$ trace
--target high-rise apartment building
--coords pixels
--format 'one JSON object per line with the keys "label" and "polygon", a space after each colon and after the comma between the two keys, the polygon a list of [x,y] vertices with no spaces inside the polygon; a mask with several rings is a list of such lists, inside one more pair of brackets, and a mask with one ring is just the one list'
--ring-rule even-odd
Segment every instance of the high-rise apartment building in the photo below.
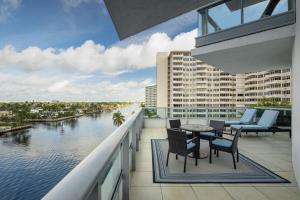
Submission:
{"label": "high-rise apartment building", "polygon": [[273,102],[291,102],[291,68],[285,69],[280,69],[264,71],[244,74],[245,78],[244,81],[244,104],[247,106],[251,105],[256,104],[258,100],[264,97],[270,98]]}
{"label": "high-rise apartment building", "polygon": [[148,107],[156,107],[157,97],[157,89],[156,85],[152,85],[154,86],[149,86],[145,87],[145,106]]}
{"label": "high-rise apartment building", "polygon": [[157,107],[187,108],[200,107],[243,107],[255,104],[263,97],[271,98],[274,102],[282,101],[291,102],[291,73],[290,69],[272,70],[252,73],[232,75],[212,66],[208,65],[203,62],[192,57],[190,51],[173,51],[169,53],[164,52],[157,54]]}

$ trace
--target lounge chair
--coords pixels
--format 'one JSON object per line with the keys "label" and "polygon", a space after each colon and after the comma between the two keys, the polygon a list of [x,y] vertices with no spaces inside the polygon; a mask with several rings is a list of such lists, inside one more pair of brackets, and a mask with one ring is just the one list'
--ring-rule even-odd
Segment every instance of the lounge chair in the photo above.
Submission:
{"label": "lounge chair", "polygon": [[256,132],[257,135],[260,132],[271,132],[275,133],[277,129],[278,128],[276,128],[272,126],[276,123],[278,115],[279,115],[279,111],[271,110],[265,110],[263,114],[260,119],[256,125],[231,125],[231,129],[234,130],[241,129],[242,132],[246,132],[246,134],[249,132]]}
{"label": "lounge chair", "polygon": [[183,156],[185,157],[184,162],[184,174],[186,171],[186,162],[188,154],[193,153],[194,153],[195,158],[195,164],[197,167],[197,149],[198,151],[197,144],[198,140],[196,136],[195,138],[189,140],[188,138],[187,140],[187,135],[182,132],[183,131],[171,129],[167,129],[168,138],[169,146],[167,157],[166,166],[168,166],[169,158],[169,154],[172,153],[176,154],[176,159],[178,159],[178,155]]}
{"label": "lounge chair", "polygon": [[241,120],[235,121],[225,121],[225,126],[228,127],[232,125],[245,125],[250,124],[252,123],[257,111],[256,109],[246,109],[246,110],[243,115],[240,119]]}

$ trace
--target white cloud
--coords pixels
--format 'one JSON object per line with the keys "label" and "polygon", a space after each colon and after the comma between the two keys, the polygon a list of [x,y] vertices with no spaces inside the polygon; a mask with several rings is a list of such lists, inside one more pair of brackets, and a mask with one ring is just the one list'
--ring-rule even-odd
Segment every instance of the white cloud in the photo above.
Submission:
{"label": "white cloud", "polygon": [[93,41],[87,41],[79,47],[70,47],[66,49],[55,49],[51,48],[45,49],[41,49],[37,47],[29,47],[21,51],[17,51],[13,46],[9,45],[0,50],[0,68],[19,68],[25,70],[31,71],[49,68],[57,68],[74,72],[89,73],[99,72],[106,73],[118,73],[129,70],[146,68],[155,66],[156,53],[161,51],[182,50],[189,50],[193,48],[194,44],[194,39],[196,35],[196,30],[178,35],[172,40],[166,33],[154,33],[147,41],[136,44],[130,44],[124,47],[120,47],[116,45],[106,49],[103,45],[94,43]]}
{"label": "white cloud", "polygon": [[21,1],[23,0],[0,0],[0,23],[6,21],[8,17],[10,17],[13,13],[14,12],[18,9],[21,4]]}
{"label": "white cloud", "polygon": [[66,7],[73,8],[75,8],[79,6],[83,3],[95,2],[99,0],[62,0],[62,1]]}
{"label": "white cloud", "polygon": [[71,47],[64,49],[57,49],[51,48],[43,49],[36,47],[29,47],[20,51],[16,50],[13,46],[9,45],[0,50],[0,101],[26,101],[30,100],[45,101],[56,99],[63,101],[135,101],[144,100],[144,86],[155,84],[152,78],[140,82],[135,80],[131,81],[123,81],[114,76],[106,76],[105,74],[116,75],[128,71],[132,71],[136,69],[142,69],[155,66],[156,54],[158,52],[176,50],[189,50],[193,47],[196,34],[196,30],[193,31],[181,34],[172,39],[166,33],[154,33],[148,40],[141,43],[131,44],[122,47],[117,45],[107,48],[100,44],[97,44],[92,41],[87,41],[79,47]]}
{"label": "white cloud", "polygon": [[64,77],[59,77],[55,76],[51,77],[34,74],[10,74],[0,73],[0,101],[29,101],[33,100],[40,101],[49,101],[53,100],[68,101],[137,101],[144,100],[144,87],[154,83],[153,79],[147,79],[141,82],[135,81],[124,81],[120,82],[110,81],[102,81],[90,83],[83,77],[71,77],[67,79]]}
{"label": "white cloud", "polygon": [[48,91],[51,92],[57,92],[62,90],[68,86],[70,82],[68,80],[65,80],[55,83],[48,88]]}

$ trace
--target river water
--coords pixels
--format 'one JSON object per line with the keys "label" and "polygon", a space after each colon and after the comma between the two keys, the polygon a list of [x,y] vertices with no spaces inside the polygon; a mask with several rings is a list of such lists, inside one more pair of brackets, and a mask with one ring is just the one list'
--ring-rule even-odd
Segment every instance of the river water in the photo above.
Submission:
{"label": "river water", "polygon": [[[33,128],[17,132],[10,136],[4,136],[0,138],[0,199],[10,200],[31,199],[40,199],[97,146],[110,134],[116,129],[112,120],[112,112],[109,113],[95,114],[74,119],[58,123],[46,124],[35,124]],[[119,109],[126,117],[130,116],[133,111],[137,109],[137,106],[133,105]]]}

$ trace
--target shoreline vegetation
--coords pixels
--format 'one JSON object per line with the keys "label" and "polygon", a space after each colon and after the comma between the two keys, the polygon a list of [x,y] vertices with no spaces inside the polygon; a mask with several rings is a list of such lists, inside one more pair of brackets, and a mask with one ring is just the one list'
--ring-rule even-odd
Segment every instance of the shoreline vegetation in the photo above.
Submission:
{"label": "shoreline vegetation", "polygon": [[[66,117],[56,118],[58,119],[29,119],[25,121],[27,121],[32,123],[43,122],[58,122],[70,119],[78,118],[82,116],[84,116],[84,114],[79,114],[75,115]],[[88,115],[88,114],[92,114],[90,113],[84,113]]]}
{"label": "shoreline vegetation", "polygon": [[116,109],[126,106],[130,104],[129,102],[12,102],[8,103],[0,103],[0,135],[24,129],[27,129],[32,127],[31,123],[57,122],[80,117],[86,115],[105,112],[111,112]]}

